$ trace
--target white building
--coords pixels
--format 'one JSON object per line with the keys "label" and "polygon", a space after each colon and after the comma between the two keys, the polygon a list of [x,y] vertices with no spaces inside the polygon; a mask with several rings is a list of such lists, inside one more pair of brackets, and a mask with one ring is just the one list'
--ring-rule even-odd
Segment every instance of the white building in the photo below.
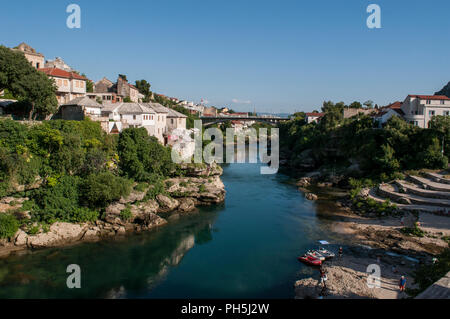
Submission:
{"label": "white building", "polygon": [[314,113],[306,113],[306,115],[305,120],[307,124],[313,123],[317,123],[320,119],[322,117],[326,114],[322,113],[318,113],[312,112]]}
{"label": "white building", "polygon": [[155,136],[154,132],[156,112],[151,108],[142,104],[136,103],[122,103],[106,104],[102,109],[102,116],[109,119],[108,133],[120,133],[123,129],[131,127],[144,127],[148,131],[149,135]]}
{"label": "white building", "polygon": [[383,127],[389,120],[390,119],[395,116],[400,118],[403,119],[405,114],[404,113],[401,108],[402,106],[402,102],[395,102],[385,107],[381,108],[377,114],[373,115],[373,120],[377,123],[379,128]]}
{"label": "white building", "polygon": [[422,128],[428,128],[429,123],[432,118],[439,115],[444,116],[450,116],[450,99],[446,96],[413,95],[408,95],[408,96],[403,103],[401,109],[404,113],[404,117],[406,121]]}
{"label": "white building", "polygon": [[65,104],[76,98],[80,97],[84,97],[86,94],[86,86],[87,78],[84,77],[74,72],[68,72],[61,69],[55,68],[42,68],[38,70],[46,74],[50,78],[54,80],[57,87],[56,97],[60,105]]}

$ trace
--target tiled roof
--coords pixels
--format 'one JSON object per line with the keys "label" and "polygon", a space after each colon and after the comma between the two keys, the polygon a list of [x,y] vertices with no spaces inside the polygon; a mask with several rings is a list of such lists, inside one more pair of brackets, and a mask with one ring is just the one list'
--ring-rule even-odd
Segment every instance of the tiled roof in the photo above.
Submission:
{"label": "tiled roof", "polygon": [[183,114],[172,109],[168,109],[169,112],[167,117],[170,118],[187,118],[187,116]]}
{"label": "tiled roof", "polygon": [[408,97],[419,98],[419,99],[432,100],[450,100],[450,98],[446,96],[442,95],[408,95]]}
{"label": "tiled roof", "polygon": [[102,108],[103,106],[95,101],[95,100],[88,98],[90,97],[85,96],[83,97],[76,98],[65,104],[62,106],[75,106],[73,105],[80,106],[93,107],[98,108]]}
{"label": "tiled roof", "polygon": [[103,110],[101,111],[106,112],[116,112],[120,114],[153,114],[157,113],[154,110],[143,104],[137,103],[127,103],[121,102],[123,103],[110,104],[106,104]]}
{"label": "tiled roof", "polygon": [[72,79],[85,80],[85,81],[88,79],[74,72],[69,72],[56,68],[40,68],[38,70],[48,75],[49,76],[64,78]]}
{"label": "tiled roof", "polygon": [[167,114],[169,113],[169,109],[158,103],[145,103],[146,106],[153,109],[156,113],[160,113]]}

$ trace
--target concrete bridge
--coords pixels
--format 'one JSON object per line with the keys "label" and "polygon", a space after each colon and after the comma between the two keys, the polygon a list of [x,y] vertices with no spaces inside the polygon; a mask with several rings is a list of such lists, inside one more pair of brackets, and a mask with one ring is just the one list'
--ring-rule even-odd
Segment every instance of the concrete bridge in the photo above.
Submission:
{"label": "concrete bridge", "polygon": [[236,121],[247,122],[251,121],[269,123],[267,124],[275,125],[279,123],[279,122],[288,121],[289,119],[290,118],[274,117],[251,116],[203,116],[199,118],[202,120],[204,126],[209,126],[214,124],[223,123],[229,121]]}

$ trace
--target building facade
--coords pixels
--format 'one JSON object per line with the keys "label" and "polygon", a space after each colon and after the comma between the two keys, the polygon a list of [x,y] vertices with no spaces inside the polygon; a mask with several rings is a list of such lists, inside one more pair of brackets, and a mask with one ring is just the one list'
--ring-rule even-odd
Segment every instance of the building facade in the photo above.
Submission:
{"label": "building facade", "polygon": [[450,99],[446,96],[436,95],[438,96],[420,95],[409,95],[402,104],[401,109],[404,113],[404,117],[407,122],[422,128],[428,128],[430,120],[435,116],[441,115],[442,116],[450,116]]}
{"label": "building facade", "polygon": [[87,78],[84,77],[74,72],[69,72],[56,68],[42,68],[38,70],[43,72],[50,78],[54,80],[57,87],[56,97],[60,105],[68,103],[72,100],[79,97],[84,97],[86,94],[86,86]]}
{"label": "building facade", "polygon": [[80,121],[89,118],[93,120],[98,120],[101,116],[102,105],[92,100],[87,97],[79,97],[61,106],[61,116],[63,120],[67,120]]}
{"label": "building facade", "polygon": [[32,47],[25,43],[21,43],[16,47],[12,50],[23,53],[25,57],[30,63],[34,68],[39,69],[44,67],[45,58],[43,54],[36,52],[36,50],[32,48]]}

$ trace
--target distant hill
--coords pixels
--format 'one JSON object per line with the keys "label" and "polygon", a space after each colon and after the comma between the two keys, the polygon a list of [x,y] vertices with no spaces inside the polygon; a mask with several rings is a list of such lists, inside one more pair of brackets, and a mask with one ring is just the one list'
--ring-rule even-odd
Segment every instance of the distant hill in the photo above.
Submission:
{"label": "distant hill", "polygon": [[442,90],[435,93],[435,95],[444,95],[450,98],[450,81]]}

